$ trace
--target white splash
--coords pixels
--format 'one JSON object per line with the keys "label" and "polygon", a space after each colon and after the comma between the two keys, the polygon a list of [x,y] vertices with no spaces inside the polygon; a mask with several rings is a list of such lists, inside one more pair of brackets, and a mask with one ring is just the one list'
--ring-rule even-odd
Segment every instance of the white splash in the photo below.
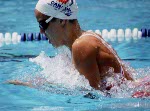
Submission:
{"label": "white splash", "polygon": [[[66,88],[72,89],[75,91],[74,89],[78,89],[79,88],[81,90],[87,90],[92,91],[92,88],[91,88],[87,79],[77,71],[72,63],[71,56],[71,51],[66,48],[63,48],[59,49],[59,54],[52,58],[46,55],[44,51],[41,52],[40,55],[35,58],[31,58],[28,60],[38,65],[42,68],[42,71],[39,72],[42,78],[43,77],[44,77],[48,83],[53,84],[57,86],[62,86]],[[126,81],[122,81],[123,77],[121,75],[123,74],[115,74],[112,69],[109,73],[113,76],[107,77],[105,78],[106,84],[106,86],[111,86],[109,85],[113,84],[113,87],[107,92],[105,93],[108,93],[112,96],[110,97],[124,98],[131,97],[132,94],[136,91],[141,90],[141,87],[137,88],[136,89],[131,81],[124,80]],[[133,76],[133,78],[139,78],[139,75],[148,75],[150,72],[150,68],[138,69],[136,69],[136,70],[130,67],[129,64],[125,63],[125,65],[127,69]],[[99,93],[100,95],[104,95],[100,90]],[[97,92],[96,90],[95,92]]]}
{"label": "white splash", "polygon": [[38,57],[31,59],[28,60],[37,64],[43,69],[40,73],[41,73],[41,76],[45,77],[48,82],[52,84],[59,84],[65,86],[66,88],[70,88],[72,89],[77,88],[81,88],[90,90],[91,88],[88,81],[84,76],[79,74],[79,73],[75,68],[73,64],[71,62],[71,55],[70,51],[62,51],[66,53],[60,53],[56,56],[52,58],[48,57],[45,53],[45,52],[42,51]]}
{"label": "white splash", "polygon": [[150,85],[148,85],[150,82],[150,74],[149,76],[150,72],[150,67],[145,68],[133,69],[133,68],[128,65],[130,64],[124,63],[125,66],[127,71],[131,73],[134,79],[134,83],[133,81],[126,80],[122,75],[123,74],[118,74],[111,72],[112,76],[107,78],[106,81],[106,86],[113,85],[113,86],[109,91],[109,95],[110,93],[111,97],[124,98],[128,98],[132,97],[135,93],[139,91],[150,92]]}

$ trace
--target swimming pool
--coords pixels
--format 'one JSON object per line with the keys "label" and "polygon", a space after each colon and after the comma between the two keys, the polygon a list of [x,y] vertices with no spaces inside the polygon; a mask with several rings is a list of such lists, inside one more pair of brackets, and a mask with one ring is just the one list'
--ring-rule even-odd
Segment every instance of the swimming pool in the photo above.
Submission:
{"label": "swimming pool", "polygon": [[[84,77],[79,76],[75,70],[71,68],[71,64],[67,62],[71,59],[65,56],[62,60],[63,55],[62,50],[58,52],[57,50],[52,47],[52,45],[45,41],[35,42],[22,42],[18,44],[3,45],[0,49],[0,94],[0,110],[5,111],[21,111],[36,111],[43,110],[50,111],[48,110],[65,111],[82,111],[80,110],[87,111],[95,110],[93,111],[106,110],[133,110],[138,111],[142,110],[149,111],[150,107],[150,103],[149,99],[143,99],[129,98],[130,94],[126,91],[119,93],[114,97],[111,98],[102,96],[98,91],[81,90],[81,87],[86,89],[90,89],[90,88]],[[94,0],[91,2],[90,0],[86,0],[86,4],[78,0],[78,4],[80,9],[79,18],[82,27],[86,30],[93,30],[97,29],[101,30],[105,28],[109,30],[113,28],[117,29],[121,28],[125,29],[126,28],[150,28],[150,15],[149,8],[150,3],[148,0],[142,1],[138,0],[134,2],[129,0],[128,1],[114,0],[115,1],[110,0],[106,1],[98,0]],[[0,13],[1,17],[0,22],[0,32],[4,33],[7,32],[13,33],[14,31],[20,33],[38,32],[39,31],[33,11],[37,0],[26,0],[26,3],[22,0],[10,1],[12,0],[5,0],[5,2],[0,0]],[[108,42],[114,47],[121,58],[128,64],[134,68],[137,73],[135,77],[139,78],[150,74],[150,43],[149,45],[150,39],[146,38],[147,39],[133,40],[126,42]],[[31,80],[36,83],[37,82],[36,77],[42,76],[42,74],[50,79],[55,83],[61,84],[58,86],[48,86],[50,85],[41,86],[37,89],[33,89],[27,87],[2,84],[5,81],[15,79],[24,80]],[[86,97],[84,96],[90,92],[96,96],[94,97]],[[52,59],[46,56],[57,56]],[[65,52],[69,54],[67,49],[64,47]],[[63,60],[67,60],[64,63]],[[73,77],[74,79],[69,80]],[[61,85],[62,82],[64,86]]]}

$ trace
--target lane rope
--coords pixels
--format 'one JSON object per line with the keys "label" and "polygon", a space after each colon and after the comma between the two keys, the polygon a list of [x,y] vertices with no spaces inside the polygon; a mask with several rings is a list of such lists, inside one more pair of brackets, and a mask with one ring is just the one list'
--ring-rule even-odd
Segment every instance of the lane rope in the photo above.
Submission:
{"label": "lane rope", "polygon": [[[96,33],[101,35],[104,39],[104,40],[109,41],[120,41],[118,42],[133,40],[137,40],[143,38],[149,38],[150,36],[150,29],[146,29],[144,28],[140,30],[137,29],[139,28],[135,28],[132,30],[129,28],[128,28],[124,30],[122,29],[117,29],[119,30],[113,29],[112,28],[109,32],[107,29],[103,29],[102,31],[98,30],[93,31],[93,32],[97,32]],[[20,34],[16,32],[10,33],[8,32],[4,34],[2,33],[0,33],[0,45],[1,47],[4,43],[8,45],[9,44],[16,44],[21,42],[32,41],[44,41],[48,40],[46,36],[44,34],[36,33],[22,33]],[[87,31],[91,31],[93,30],[89,30]]]}

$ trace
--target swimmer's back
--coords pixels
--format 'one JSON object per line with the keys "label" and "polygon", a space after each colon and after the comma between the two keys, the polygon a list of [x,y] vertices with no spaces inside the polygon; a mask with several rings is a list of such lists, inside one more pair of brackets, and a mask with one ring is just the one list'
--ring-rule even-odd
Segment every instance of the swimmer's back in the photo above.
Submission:
{"label": "swimmer's back", "polygon": [[[85,44],[87,47],[89,44],[89,48],[91,46],[95,49],[96,49],[95,51],[96,55],[96,59],[95,57],[99,70],[100,74],[100,78],[102,78],[106,76],[107,76],[107,72],[111,66],[111,68],[113,68],[115,73],[122,73],[126,75],[124,75],[127,79],[132,80],[132,79],[124,69],[121,63],[121,61],[116,52],[110,45],[103,40],[101,36],[92,32],[86,32],[82,34],[81,37],[80,37],[74,42],[76,43]],[[87,50],[89,49],[85,49],[83,50]],[[123,69],[123,73],[122,71]]]}

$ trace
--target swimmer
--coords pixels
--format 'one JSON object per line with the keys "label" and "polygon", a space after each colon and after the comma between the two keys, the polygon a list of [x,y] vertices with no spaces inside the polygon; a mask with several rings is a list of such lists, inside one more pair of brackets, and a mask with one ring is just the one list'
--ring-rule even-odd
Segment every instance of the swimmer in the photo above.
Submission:
{"label": "swimmer", "polygon": [[[119,74],[123,77],[122,81],[127,80],[134,81],[130,73],[126,70],[124,65],[123,65],[121,60],[118,56],[115,50],[106,42],[105,42],[101,36],[93,32],[90,32],[82,30],[77,19],[78,6],[75,0],[39,0],[35,8],[35,14],[37,21],[39,24],[40,32],[46,35],[49,40],[54,47],[67,46],[70,50],[72,54],[72,62],[80,74],[84,75],[85,77],[89,82],[90,86],[97,90],[110,90],[113,85],[107,86],[105,86],[105,78],[111,76],[113,76],[108,73],[108,70],[113,70],[114,74]],[[24,84],[22,83],[18,81],[12,81],[11,81],[7,83],[11,83],[17,85],[17,82],[21,85]],[[24,85],[32,87],[29,83],[24,83],[25,84]]]}

